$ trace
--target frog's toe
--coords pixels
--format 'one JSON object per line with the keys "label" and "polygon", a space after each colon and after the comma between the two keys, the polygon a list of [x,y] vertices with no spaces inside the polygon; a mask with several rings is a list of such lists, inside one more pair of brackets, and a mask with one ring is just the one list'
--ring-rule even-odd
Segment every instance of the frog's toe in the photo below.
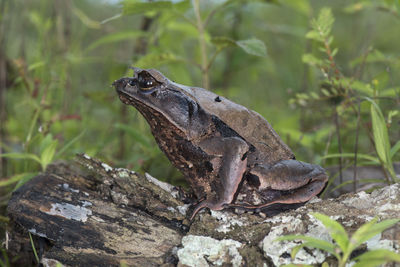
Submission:
{"label": "frog's toe", "polygon": [[192,221],[197,213],[203,209],[205,208],[209,208],[211,210],[221,210],[225,208],[226,206],[226,204],[224,203],[216,203],[209,201],[205,200],[203,201],[202,201],[198,204],[196,206],[190,218],[190,221]]}

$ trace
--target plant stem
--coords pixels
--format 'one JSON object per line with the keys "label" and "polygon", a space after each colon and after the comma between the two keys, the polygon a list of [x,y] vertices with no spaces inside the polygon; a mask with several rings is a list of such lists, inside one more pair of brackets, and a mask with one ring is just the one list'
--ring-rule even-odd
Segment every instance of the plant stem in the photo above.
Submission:
{"label": "plant stem", "polygon": [[205,38],[204,29],[204,25],[201,18],[200,9],[200,0],[194,0],[192,1],[196,19],[196,24],[199,34],[199,43],[201,54],[202,63],[201,61],[202,80],[202,84],[205,89],[209,90],[209,77],[208,72],[209,66],[208,68],[207,52],[207,48]]}
{"label": "plant stem", "polygon": [[[338,150],[339,154],[342,154],[342,146],[341,141],[340,130],[339,115],[337,111],[337,109],[335,106],[334,111],[334,119],[336,130],[338,146]],[[340,185],[343,181],[342,167],[343,165],[342,160],[342,156],[340,156],[338,160],[339,160],[339,175]]]}
{"label": "plant stem", "polygon": [[359,135],[360,119],[360,115],[361,111],[360,108],[361,104],[359,100],[358,102],[357,117],[356,136],[354,150],[354,164],[353,183],[353,191],[355,194],[357,187],[357,162],[358,144]]}

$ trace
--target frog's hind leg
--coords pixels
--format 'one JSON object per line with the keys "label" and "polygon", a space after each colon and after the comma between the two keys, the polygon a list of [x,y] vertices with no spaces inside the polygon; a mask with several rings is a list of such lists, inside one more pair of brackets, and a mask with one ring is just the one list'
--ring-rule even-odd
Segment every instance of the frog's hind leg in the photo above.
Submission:
{"label": "frog's hind leg", "polygon": [[199,203],[194,210],[190,219],[192,220],[197,213],[202,209],[207,207],[213,210],[222,210],[226,205],[231,203],[242,179],[247,166],[247,154],[249,147],[245,141],[238,137],[216,137],[204,140],[200,143],[200,147],[208,154],[220,159],[213,167],[217,172],[219,177],[217,182],[218,186],[214,196],[207,196],[207,199]]}
{"label": "frog's hind leg", "polygon": [[[306,163],[295,160],[283,160],[271,166],[259,165],[250,170],[250,176],[253,180],[252,183],[257,193],[262,196],[264,195],[265,202],[258,205],[234,204],[228,205],[231,207],[242,207],[246,209],[261,209],[276,204],[293,204],[306,202],[321,192],[325,186],[328,178],[323,168],[319,166]],[[274,191],[277,196],[270,197]]]}

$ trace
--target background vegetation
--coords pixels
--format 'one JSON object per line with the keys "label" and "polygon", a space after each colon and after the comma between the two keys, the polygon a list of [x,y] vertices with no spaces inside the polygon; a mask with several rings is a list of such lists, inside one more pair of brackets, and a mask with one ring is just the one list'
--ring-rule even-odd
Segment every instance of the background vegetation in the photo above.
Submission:
{"label": "background vegetation", "polygon": [[377,1],[369,0],[348,1],[288,0],[262,1],[239,0],[199,1],[140,1],[46,0],[39,1],[1,0],[0,33],[0,189],[1,222],[7,222],[4,211],[12,190],[45,169],[48,164],[57,159],[71,159],[77,152],[100,158],[112,165],[150,172],[155,177],[177,184],[182,183],[181,175],[173,168],[159,150],[150,133],[147,124],[137,111],[123,105],[110,85],[115,79],[133,74],[129,66],[160,69],[170,79],[183,84],[208,88],[262,114],[293,150],[299,160],[318,163],[326,166],[339,164],[343,168],[355,165],[378,165],[384,167],[387,184],[396,180],[392,163],[399,160],[400,136],[399,110],[400,102],[400,5],[398,0]]}

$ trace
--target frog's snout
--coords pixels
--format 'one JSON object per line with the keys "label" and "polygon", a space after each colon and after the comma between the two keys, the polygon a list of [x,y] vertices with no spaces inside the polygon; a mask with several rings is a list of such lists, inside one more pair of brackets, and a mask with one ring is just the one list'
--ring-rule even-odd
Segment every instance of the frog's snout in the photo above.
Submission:
{"label": "frog's snout", "polygon": [[129,79],[130,78],[120,78],[122,79],[115,80],[112,84],[113,87],[114,85],[114,88],[118,91],[124,88],[126,85]]}

